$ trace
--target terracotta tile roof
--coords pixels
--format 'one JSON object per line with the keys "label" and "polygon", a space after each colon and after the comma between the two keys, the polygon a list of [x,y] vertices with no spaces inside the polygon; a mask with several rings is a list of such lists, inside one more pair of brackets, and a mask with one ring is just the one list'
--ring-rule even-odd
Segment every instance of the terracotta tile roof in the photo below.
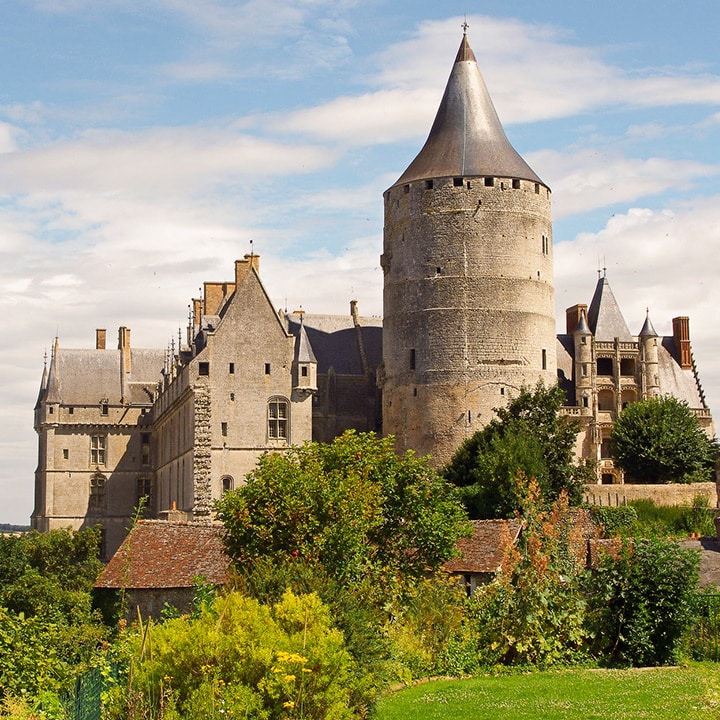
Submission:
{"label": "terracotta tile roof", "polygon": [[224,553],[220,535],[221,525],[210,525],[193,523],[175,524],[162,521],[141,521],[131,531],[99,577],[94,586],[100,588],[180,588],[191,587],[196,576],[203,575],[211,584],[222,585],[227,581],[229,560]]}
{"label": "terracotta tile roof", "polygon": [[459,573],[495,573],[501,565],[505,551],[517,540],[522,524],[516,520],[472,520],[473,534],[469,537],[458,540],[458,548],[461,553],[460,557],[448,561],[444,566],[448,572]]}

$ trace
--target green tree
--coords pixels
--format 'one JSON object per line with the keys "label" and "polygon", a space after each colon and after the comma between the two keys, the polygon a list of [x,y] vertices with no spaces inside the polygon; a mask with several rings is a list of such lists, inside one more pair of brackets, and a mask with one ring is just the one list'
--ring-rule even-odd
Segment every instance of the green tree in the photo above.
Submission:
{"label": "green tree", "polygon": [[692,618],[691,605],[698,579],[699,554],[695,550],[681,547],[675,541],[662,538],[626,540],[617,552],[604,554],[596,568],[590,576],[586,587],[589,600],[587,623],[589,635],[593,638],[592,649],[597,656],[612,664],[643,666],[671,664],[675,662],[683,632]]}
{"label": "green tree", "polygon": [[311,443],[290,449],[287,453],[269,453],[262,456],[256,469],[248,476],[247,485],[225,495],[218,505],[218,515],[225,525],[224,543],[230,555],[243,567],[263,560],[282,565],[301,564],[318,567],[342,587],[353,587],[362,582],[372,582],[380,589],[393,587],[401,578],[420,577],[442,565],[454,552],[457,538],[467,531],[464,510],[453,489],[430,467],[426,458],[420,458],[409,452],[402,456],[395,455],[392,438],[348,431],[329,444]]}
{"label": "green tree", "polygon": [[558,385],[549,387],[539,382],[533,389],[525,388],[505,407],[495,409],[497,417],[463,443],[444,471],[447,480],[460,487],[470,518],[510,518],[520,507],[530,479],[537,480],[543,501],[552,502],[564,491],[572,504],[580,503],[582,495],[582,485],[595,479],[593,468],[586,463],[576,463],[574,449],[579,426],[578,420],[559,414],[566,395]]}
{"label": "green tree", "polygon": [[628,479],[647,483],[696,482],[713,480],[718,449],[716,441],[708,438],[687,404],[672,397],[666,396],[629,404],[620,414],[613,427],[611,438],[611,451],[617,465],[627,473]]}
{"label": "green tree", "polygon": [[91,588],[102,566],[98,558],[99,533],[94,529],[77,531],[61,530],[0,538],[0,699],[22,693],[25,698],[30,698],[41,692],[54,693],[72,688],[76,678],[97,661],[99,648],[105,645],[110,634],[92,608]]}

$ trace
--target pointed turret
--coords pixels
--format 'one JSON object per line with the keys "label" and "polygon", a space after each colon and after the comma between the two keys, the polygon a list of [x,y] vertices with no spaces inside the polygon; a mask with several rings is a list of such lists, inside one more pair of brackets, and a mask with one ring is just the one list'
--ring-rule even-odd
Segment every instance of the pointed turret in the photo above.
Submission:
{"label": "pointed turret", "polygon": [[629,341],[633,339],[620,309],[608,282],[607,278],[604,273],[598,280],[595,291],[588,310],[588,321],[589,327],[596,340],[603,341],[611,341],[617,338],[621,340]]}
{"label": "pointed turret", "polygon": [[516,178],[542,183],[540,179],[511,145],[505,134],[465,33],[434,122],[424,147],[396,183],[396,185],[431,178],[459,176],[479,176]]}
{"label": "pointed turret", "polygon": [[59,341],[56,336],[54,343],[49,372],[47,380],[45,402],[49,404],[57,404],[61,402],[61,392],[59,365]]}
{"label": "pointed turret", "polygon": [[641,385],[643,398],[648,399],[660,395],[659,368],[658,341],[658,336],[651,322],[648,309],[646,312],[646,319],[638,337],[639,341],[641,362]]}
{"label": "pointed turret", "polygon": [[580,310],[580,317],[574,331],[575,364],[574,371],[577,403],[582,407],[581,414],[586,415],[592,414],[592,384],[593,364],[591,332],[589,328],[584,307]]}
{"label": "pointed turret", "polygon": [[299,392],[309,393],[313,393],[317,391],[317,360],[311,345],[301,317],[301,322],[295,346],[295,378],[294,389]]}
{"label": "pointed turret", "polygon": [[40,387],[35,407],[34,409],[37,410],[45,396],[47,389],[48,378],[47,355],[47,350],[44,357],[44,364]]}
{"label": "pointed turret", "polygon": [[640,338],[651,337],[659,337],[655,330],[649,316],[649,308],[646,312],[646,318],[638,337]]}
{"label": "pointed turret", "polygon": [[592,334],[589,328],[586,318],[584,309],[581,313],[580,318],[574,332],[575,335],[588,335]]}

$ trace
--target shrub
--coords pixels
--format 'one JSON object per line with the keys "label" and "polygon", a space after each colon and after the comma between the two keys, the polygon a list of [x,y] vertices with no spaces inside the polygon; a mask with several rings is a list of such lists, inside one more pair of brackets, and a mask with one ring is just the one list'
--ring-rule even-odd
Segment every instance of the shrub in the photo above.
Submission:
{"label": "shrub", "polygon": [[586,587],[589,599],[587,622],[588,633],[592,639],[591,647],[597,657],[611,664],[645,666],[670,664],[676,661],[682,635],[691,617],[691,600],[697,583],[699,556],[695,550],[681,548],[675,541],[663,539],[638,539],[625,542],[616,557],[608,553],[601,560],[598,566],[590,576]]}
{"label": "shrub", "polygon": [[538,509],[537,485],[530,483],[531,492],[525,503],[524,526],[519,544],[506,554],[501,571],[492,582],[476,591],[469,606],[469,613],[478,631],[480,660],[485,664],[527,664],[544,666],[576,661],[584,654],[585,631],[583,623],[586,603],[581,584],[583,565],[575,550],[583,547],[578,527],[563,495],[549,510]]}
{"label": "shrub", "polygon": [[149,625],[130,637],[131,659],[129,680],[122,693],[116,693],[109,710],[109,718],[124,718],[153,716],[162,710],[165,720],[190,717],[235,717],[328,719],[341,720],[354,717],[373,700],[375,689],[365,687],[339,631],[333,628],[328,608],[314,594],[299,596],[287,591],[280,602],[270,607],[234,591],[218,598],[195,619],[172,619],[159,626]]}

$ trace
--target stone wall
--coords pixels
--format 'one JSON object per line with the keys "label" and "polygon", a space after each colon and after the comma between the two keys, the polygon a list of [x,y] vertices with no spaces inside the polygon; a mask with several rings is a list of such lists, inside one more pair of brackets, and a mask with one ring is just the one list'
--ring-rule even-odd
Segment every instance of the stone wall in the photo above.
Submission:
{"label": "stone wall", "polygon": [[707,497],[711,507],[718,507],[718,496],[716,483],[712,482],[689,484],[634,484],[612,485],[586,485],[583,494],[584,501],[592,505],[613,506],[624,505],[634,500],[645,499],[653,500],[657,505],[669,506],[674,505],[690,505],[696,495],[703,495]]}
{"label": "stone wall", "polygon": [[549,189],[539,184],[512,178],[457,178],[447,177],[395,186],[386,192],[384,252],[381,261],[384,272],[383,377],[383,432],[395,435],[399,451],[411,448],[420,454],[431,453],[437,463],[447,462],[462,441],[492,420],[494,408],[502,405],[524,385],[533,385],[541,378],[550,385],[556,378],[556,344],[552,266],[552,233]]}

